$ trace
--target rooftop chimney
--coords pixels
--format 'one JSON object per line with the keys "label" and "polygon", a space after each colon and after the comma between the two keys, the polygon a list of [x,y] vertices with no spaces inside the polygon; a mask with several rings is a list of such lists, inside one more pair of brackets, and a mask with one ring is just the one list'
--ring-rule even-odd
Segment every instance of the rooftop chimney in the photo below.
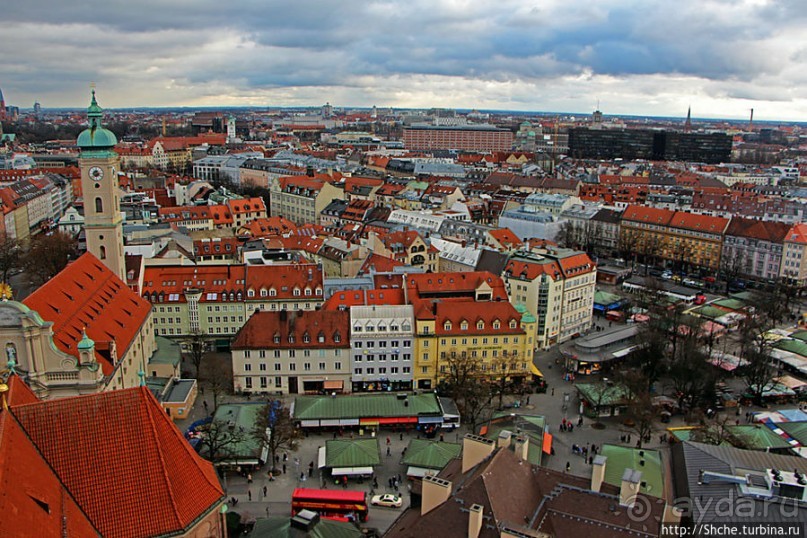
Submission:
{"label": "rooftop chimney", "polygon": [[468,538],[478,538],[483,522],[483,507],[478,504],[474,504],[469,508]]}
{"label": "rooftop chimney", "polygon": [[628,507],[631,507],[635,504],[636,498],[639,493],[642,473],[637,470],[626,468],[622,476],[620,488],[620,505]]}
{"label": "rooftop chimney", "polygon": [[452,486],[451,482],[432,476],[428,475],[423,477],[422,482],[422,493],[421,516],[426,514],[435,508],[447,501],[451,494]]}
{"label": "rooftop chimney", "polygon": [[499,434],[497,443],[497,447],[509,448],[511,443],[512,433],[508,430],[502,430]]}
{"label": "rooftop chimney", "polygon": [[529,443],[529,439],[526,435],[522,434],[516,437],[514,447],[514,451],[516,455],[519,459],[524,461],[528,461]]}
{"label": "rooftop chimney", "polygon": [[480,463],[494,451],[495,447],[495,442],[486,438],[472,434],[466,434],[463,439],[462,458],[462,472],[463,474]]}
{"label": "rooftop chimney", "polygon": [[591,491],[600,492],[601,486],[604,480],[605,471],[606,467],[607,457],[602,455],[596,455],[593,461],[593,468],[591,482]]}

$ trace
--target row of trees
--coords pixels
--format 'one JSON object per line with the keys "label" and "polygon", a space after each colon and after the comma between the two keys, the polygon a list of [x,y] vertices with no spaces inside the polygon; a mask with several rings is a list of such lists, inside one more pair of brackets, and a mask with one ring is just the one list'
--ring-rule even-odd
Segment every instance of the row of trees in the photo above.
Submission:
{"label": "row of trees", "polygon": [[462,421],[473,431],[481,424],[489,420],[495,410],[503,407],[505,395],[523,395],[530,391],[529,385],[525,383],[525,374],[519,366],[523,360],[519,357],[504,355],[492,358],[487,364],[480,358],[464,353],[455,353],[440,359],[445,365],[445,377],[441,380],[438,391],[454,400],[460,413]]}
{"label": "row of trees", "polygon": [[[659,384],[665,386],[675,399],[680,411],[690,419],[715,406],[718,371],[708,361],[729,353],[730,339],[728,335],[719,336],[702,328],[704,320],[684,313],[685,307],[667,303],[649,281],[648,289],[638,297],[637,303],[648,311],[650,320],[642,325],[636,350],[630,354],[614,376],[626,390],[629,422],[642,440],[649,435],[658,416],[658,407],[653,405],[653,397]],[[789,292],[785,286],[774,286],[767,290],[754,290],[753,308],[741,323],[737,331],[738,339],[733,345],[739,347],[738,355],[746,362],[734,371],[744,382],[746,394],[758,405],[762,404],[765,390],[770,387],[778,372],[771,359],[773,340],[767,336],[768,331],[780,325],[790,313],[786,296]],[[723,431],[716,422],[707,428],[709,436]]]}
{"label": "row of trees", "polygon": [[26,283],[33,287],[38,287],[57,274],[72,260],[78,256],[78,245],[74,237],[58,232],[47,234],[42,234],[35,236],[25,245],[6,234],[0,235],[0,276],[3,282],[8,282],[11,275],[18,271],[22,271],[26,279]]}
{"label": "row of trees", "polygon": [[199,429],[202,434],[200,438],[201,454],[210,461],[216,463],[227,460],[232,459],[238,446],[244,443],[254,442],[258,446],[267,448],[270,458],[270,468],[274,473],[278,472],[274,465],[277,460],[278,452],[286,450],[296,450],[298,443],[302,436],[302,432],[295,425],[288,408],[284,406],[282,401],[275,399],[270,399],[262,407],[254,424],[249,427],[239,426],[224,420],[214,420]]}

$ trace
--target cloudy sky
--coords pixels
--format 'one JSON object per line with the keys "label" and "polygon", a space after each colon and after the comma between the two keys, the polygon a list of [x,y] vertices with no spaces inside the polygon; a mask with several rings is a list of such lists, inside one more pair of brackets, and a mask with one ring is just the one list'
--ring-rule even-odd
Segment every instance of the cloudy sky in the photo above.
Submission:
{"label": "cloudy sky", "polygon": [[757,118],[807,121],[807,11],[802,0],[295,0],[84,0],[77,2],[46,0],[11,0],[3,3],[4,28],[0,36],[0,85],[8,103],[29,108],[36,99],[46,107],[85,107],[90,81],[96,82],[100,104],[106,107],[163,106],[290,106],[331,104],[342,106],[444,107],[590,113],[598,105],[607,114],[684,116],[690,104],[695,117],[746,118],[753,107]]}

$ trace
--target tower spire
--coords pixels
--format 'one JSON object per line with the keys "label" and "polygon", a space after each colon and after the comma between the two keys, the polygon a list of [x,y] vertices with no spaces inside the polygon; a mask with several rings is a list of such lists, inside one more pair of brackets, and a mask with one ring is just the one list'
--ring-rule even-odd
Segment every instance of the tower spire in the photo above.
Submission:
{"label": "tower spire", "polygon": [[691,122],[691,105],[688,109],[687,115],[684,127],[685,132],[690,132],[692,127]]}

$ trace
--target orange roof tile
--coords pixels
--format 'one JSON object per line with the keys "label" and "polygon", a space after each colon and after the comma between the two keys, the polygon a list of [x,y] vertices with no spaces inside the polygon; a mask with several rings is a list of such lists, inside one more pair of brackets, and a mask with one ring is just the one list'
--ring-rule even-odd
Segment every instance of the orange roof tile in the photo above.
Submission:
{"label": "orange roof tile", "polygon": [[185,530],[199,518],[217,507],[223,499],[223,492],[212,465],[196,454],[145,386],[76,397],[46,401],[13,407],[13,413],[35,446],[104,537],[141,537],[171,534]]}
{"label": "orange roof tile", "polygon": [[[465,300],[461,301],[441,301],[433,303],[436,320],[436,335],[456,335],[523,334],[524,330],[520,326],[521,316],[509,301],[480,301]],[[493,325],[497,319],[500,323],[500,329],[494,329]],[[511,321],[516,321],[516,328],[510,328]],[[463,331],[462,326],[463,321],[467,322],[467,328]],[[450,322],[450,329],[446,328],[446,322]],[[481,328],[477,323],[482,321]]]}
{"label": "orange roof tile", "polygon": [[492,237],[500,244],[505,247],[519,247],[524,243],[508,228],[500,228],[498,229],[491,230],[487,233]]}
{"label": "orange roof tile", "polygon": [[74,356],[79,356],[76,347],[85,329],[88,336],[95,342],[96,358],[102,366],[105,375],[110,375],[116,365],[111,364],[109,354],[110,344],[114,341],[118,358],[123,357],[150,315],[151,306],[134,292],[91,253],[86,253],[73,262],[23,301],[25,305],[39,313],[44,320],[53,322],[54,341],[59,350]]}
{"label": "orange roof tile", "polygon": [[631,205],[626,208],[622,216],[622,220],[650,223],[657,225],[668,225],[675,214],[675,212],[668,210],[637,205]]}
{"label": "orange roof tile", "polygon": [[0,510],[5,516],[2,526],[2,533],[6,536],[79,536],[84,537],[101,536],[31,441],[9,410],[2,410],[0,416]]}
{"label": "orange roof tile", "polygon": [[723,234],[729,223],[729,219],[724,218],[676,211],[668,226],[676,228],[698,231],[719,234]]}
{"label": "orange roof tile", "polygon": [[346,309],[352,306],[371,305],[401,305],[405,304],[403,290],[399,288],[391,289],[351,290],[336,291],[323,305],[322,310],[335,310]]}
{"label": "orange roof tile", "polygon": [[232,349],[279,348],[312,348],[316,349],[349,347],[349,312],[341,310],[285,311],[256,311],[238,332],[231,346]]}
{"label": "orange roof tile", "polygon": [[253,197],[255,198],[239,199],[231,199],[227,201],[227,205],[233,214],[244,214],[255,213],[257,212],[266,214],[266,207],[263,199],[259,197]]}

